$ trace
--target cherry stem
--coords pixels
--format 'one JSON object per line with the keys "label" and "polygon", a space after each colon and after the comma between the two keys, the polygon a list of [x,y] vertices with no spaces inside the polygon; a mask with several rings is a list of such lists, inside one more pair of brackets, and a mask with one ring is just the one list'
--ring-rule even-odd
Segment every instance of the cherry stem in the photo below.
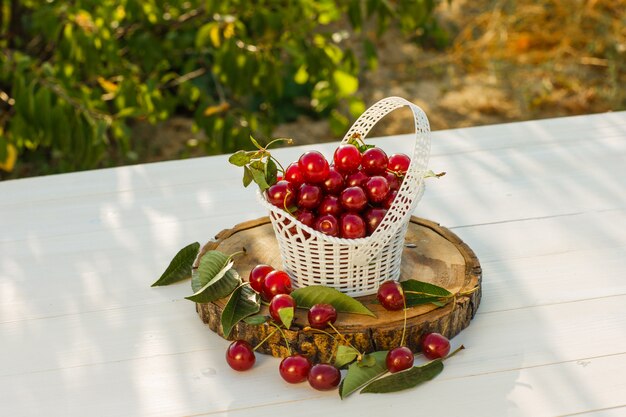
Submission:
{"label": "cherry stem", "polygon": [[239,255],[244,254],[247,252],[245,248],[241,248],[243,249],[240,251],[235,252],[230,255],[229,254],[228,261],[229,261],[233,259],[234,257]]}
{"label": "cherry stem", "polygon": [[307,326],[303,328],[303,331],[314,331],[319,332],[325,334],[334,339],[336,339],[336,337],[332,334],[328,332],[325,331],[325,330],[313,328],[309,326]]}
{"label": "cherry stem", "polygon": [[282,335],[285,342],[285,345],[287,349],[289,357],[290,355],[291,357],[292,353],[291,348],[290,348],[287,337],[286,336],[281,327],[280,327],[274,323],[272,323],[281,334]]}
{"label": "cherry stem", "polygon": [[442,359],[444,360],[448,359],[452,357],[462,350],[466,349],[465,348],[464,345],[461,345],[451,353],[449,354],[445,357]]}
{"label": "cherry stem", "polygon": [[278,331],[278,328],[276,328],[267,336],[253,348],[253,351],[255,351],[271,337]]}
{"label": "cherry stem", "polygon": [[474,287],[473,289],[457,293],[456,295],[461,296],[467,296],[472,294],[477,291],[479,287]]}
{"label": "cherry stem", "polygon": [[332,323],[328,322],[329,327],[330,327],[334,330],[344,343],[351,347],[358,352],[361,357],[363,354],[354,346],[346,339],[344,335],[339,332],[334,326]]}
{"label": "cherry stem", "polygon": [[403,326],[403,330],[401,339],[400,346],[404,346],[405,337],[406,333],[407,317],[407,312],[406,299],[403,295],[403,302],[404,306],[403,313],[404,311]]}
{"label": "cherry stem", "polygon": [[276,138],[268,143],[263,149],[265,150],[275,143],[280,141],[284,141],[288,143],[287,144],[291,145],[294,142],[292,138]]}

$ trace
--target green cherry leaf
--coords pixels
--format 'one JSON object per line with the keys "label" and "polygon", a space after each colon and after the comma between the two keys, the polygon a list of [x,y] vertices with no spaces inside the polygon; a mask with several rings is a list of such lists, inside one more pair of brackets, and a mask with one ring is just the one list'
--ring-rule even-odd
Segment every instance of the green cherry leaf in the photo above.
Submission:
{"label": "green cherry leaf", "polygon": [[245,151],[241,150],[240,150],[230,156],[228,160],[231,164],[236,165],[234,166],[242,167],[251,162],[251,157],[249,153]]}
{"label": "green cherry leaf", "polygon": [[354,348],[350,346],[343,345],[339,345],[336,352],[334,366],[337,368],[341,368],[346,365],[354,361],[358,356],[360,352]]}
{"label": "green cherry leaf", "polygon": [[181,249],[174,257],[166,269],[158,280],[152,284],[152,287],[168,285],[191,277],[193,263],[197,257],[200,245],[197,241]]}
{"label": "green cherry leaf", "polygon": [[242,167],[244,168],[243,183],[244,187],[248,187],[248,185],[252,182],[253,178],[253,175],[249,167],[247,166]]}
{"label": "green cherry leaf", "polygon": [[453,294],[446,289],[433,284],[412,279],[400,282],[404,292],[406,301],[406,306],[409,307],[431,303],[438,305],[443,302],[444,304],[447,299],[451,298]]}
{"label": "green cherry leaf", "polygon": [[192,301],[200,303],[207,303],[224,297],[231,293],[240,283],[241,279],[236,271],[232,267],[233,263],[230,257],[220,251],[213,250],[204,254],[200,260],[199,267],[192,275],[192,287],[194,294],[186,298]]}
{"label": "green cherry leaf", "polygon": [[328,287],[316,285],[299,288],[295,290],[290,294],[294,299],[298,307],[305,308],[309,308],[316,304],[323,303],[330,304],[339,312],[367,315],[369,316],[376,317],[374,313],[367,308],[360,302],[353,298],[335,289]]}
{"label": "green cherry leaf", "polygon": [[278,314],[280,318],[282,323],[285,327],[287,329],[289,329],[293,320],[294,316],[294,308],[292,307],[284,307],[278,310]]}
{"label": "green cherry leaf", "polygon": [[360,393],[384,393],[401,391],[407,389],[412,388],[420,384],[431,380],[441,373],[444,367],[442,360],[438,359],[420,366],[416,366],[408,370],[390,375],[372,382],[363,389]]}
{"label": "green cherry leaf", "polygon": [[244,286],[240,286],[233,291],[227,303],[222,312],[221,321],[222,330],[224,337],[228,338],[233,328],[238,322],[247,317],[258,312],[260,309],[260,299],[259,294],[253,291],[248,285]]}
{"label": "green cherry leaf", "polygon": [[365,354],[364,356],[363,354],[361,360],[358,361],[357,364],[359,367],[371,367],[375,365],[376,363],[376,359],[370,354]]}
{"label": "green cherry leaf", "polygon": [[277,178],[278,170],[277,166],[273,159],[269,158],[268,157],[265,167],[265,175],[266,183],[271,186],[277,182]]}
{"label": "green cherry leaf", "polygon": [[255,138],[251,135],[249,136],[250,140],[253,144],[256,147],[260,150],[263,149],[263,148]]}
{"label": "green cherry leaf", "polygon": [[267,322],[268,321],[268,317],[263,315],[253,315],[255,316],[246,317],[244,320],[245,323],[251,325],[261,325]]}
{"label": "green cherry leaf", "polygon": [[343,399],[382,375],[387,372],[386,361],[387,351],[379,351],[369,354],[375,359],[375,364],[370,367],[361,367],[356,362],[351,364],[348,368],[346,376],[342,382],[339,391],[340,397]]}
{"label": "green cherry leaf", "polygon": [[266,191],[269,187],[269,186],[266,180],[264,169],[262,170],[254,167],[250,167],[251,175],[252,173],[253,180],[259,187],[261,191]]}

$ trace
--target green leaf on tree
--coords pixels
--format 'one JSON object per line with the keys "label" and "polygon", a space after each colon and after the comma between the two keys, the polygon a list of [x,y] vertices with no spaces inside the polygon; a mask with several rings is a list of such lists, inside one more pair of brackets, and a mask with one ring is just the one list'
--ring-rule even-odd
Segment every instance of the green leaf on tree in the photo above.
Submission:
{"label": "green leaf on tree", "polygon": [[195,294],[185,298],[198,303],[208,303],[224,297],[231,293],[241,282],[241,279],[236,271],[232,267],[233,263],[230,257],[219,251],[213,250],[204,254],[200,260],[199,267],[192,276],[192,288]]}
{"label": "green leaf on tree", "polygon": [[427,381],[431,380],[441,373],[444,367],[442,360],[438,359],[420,366],[416,366],[406,371],[396,373],[374,381],[361,390],[361,394],[366,393],[384,393],[401,391],[407,389],[412,388]]}
{"label": "green leaf on tree", "polygon": [[241,150],[240,150],[235,153],[231,155],[228,159],[230,163],[239,167],[243,167],[251,161],[251,154],[248,152]]}
{"label": "green leaf on tree", "polygon": [[386,359],[387,351],[380,351],[369,354],[375,359],[375,364],[370,367],[364,367],[358,366],[358,363],[353,363],[348,367],[348,371],[340,386],[339,391],[340,396],[342,399],[356,391],[387,372]]}
{"label": "green leaf on tree", "polygon": [[441,303],[446,304],[446,301],[452,298],[453,294],[446,289],[430,283],[414,280],[413,279],[400,282],[404,292],[407,307],[411,307],[431,303],[441,306]]}
{"label": "green leaf on tree", "polygon": [[248,286],[245,286],[240,286],[233,291],[227,303],[222,312],[221,321],[222,330],[224,337],[228,338],[233,328],[238,322],[247,317],[258,312],[260,309],[260,296]]}
{"label": "green leaf on tree", "polygon": [[278,313],[282,323],[285,327],[287,329],[289,329],[293,320],[294,316],[294,308],[292,307],[285,307],[278,310]]}
{"label": "green leaf on tree", "polygon": [[255,316],[246,317],[244,320],[245,323],[251,325],[260,325],[265,323],[268,321],[268,317],[263,315],[253,315]]}
{"label": "green leaf on tree", "polygon": [[294,290],[290,295],[295,299],[297,307],[305,308],[309,308],[316,304],[322,303],[326,304],[330,304],[339,312],[358,314],[366,315],[376,317],[374,313],[365,307],[362,303],[351,297],[335,289],[328,287],[315,285],[301,288]]}
{"label": "green leaf on tree", "polygon": [[181,249],[174,257],[166,269],[158,280],[152,284],[152,287],[168,285],[191,277],[193,263],[197,257],[200,245],[197,241]]}
{"label": "green leaf on tree", "polygon": [[339,345],[336,352],[334,365],[336,368],[340,368],[352,362],[359,356],[360,352],[351,346]]}

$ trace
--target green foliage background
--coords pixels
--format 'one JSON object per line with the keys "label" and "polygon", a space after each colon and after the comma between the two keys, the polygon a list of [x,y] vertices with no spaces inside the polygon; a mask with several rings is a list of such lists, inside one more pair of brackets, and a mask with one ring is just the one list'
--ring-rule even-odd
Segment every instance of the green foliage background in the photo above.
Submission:
{"label": "green foliage background", "polygon": [[6,172],[11,169],[11,153],[17,153],[17,164],[24,160],[36,165],[38,173],[65,172],[135,162],[129,127],[136,119],[156,123],[179,113],[192,116],[198,129],[204,130],[208,139],[203,145],[207,154],[229,152],[249,146],[248,135],[267,137],[277,123],[294,119],[299,114],[313,114],[329,118],[334,129],[339,132],[346,128],[349,118],[357,116],[366,108],[357,95],[359,73],[376,65],[375,37],[394,24],[413,37],[417,30],[439,31],[432,13],[439,0],[325,0],[277,1],[224,0],[220,1],[176,0],[167,1],[147,0],[0,0],[0,160]]}

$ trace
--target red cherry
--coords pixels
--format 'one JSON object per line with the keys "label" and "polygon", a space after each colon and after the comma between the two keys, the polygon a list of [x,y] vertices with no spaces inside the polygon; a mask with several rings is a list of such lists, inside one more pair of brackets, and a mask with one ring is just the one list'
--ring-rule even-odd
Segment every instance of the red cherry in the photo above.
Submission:
{"label": "red cherry", "polygon": [[348,187],[341,192],[340,199],[341,204],[346,211],[358,212],[364,209],[367,204],[367,197],[363,189],[359,187]]}
{"label": "red cherry", "polygon": [[388,161],[387,155],[385,153],[382,149],[376,147],[368,149],[363,153],[361,163],[362,168],[365,173],[369,175],[379,175],[384,174],[385,170],[387,169]]}
{"label": "red cherry", "polygon": [[329,172],[329,165],[328,163],[322,154],[316,151],[310,151],[305,153],[299,158],[298,163],[300,169],[306,182],[316,184],[323,183],[328,178]]}
{"label": "red cherry", "polygon": [[326,214],[319,217],[316,221],[315,226],[315,230],[316,230],[329,236],[337,237],[339,234],[339,223],[336,217],[330,214]]}
{"label": "red cherry", "polygon": [[296,308],[296,303],[294,299],[288,294],[276,294],[271,300],[269,306],[269,311],[271,316],[276,322],[281,323],[281,319],[279,311],[284,308]]}
{"label": "red cherry", "polygon": [[327,214],[331,214],[336,217],[340,215],[343,210],[338,197],[331,195],[326,195],[323,199],[318,208],[318,213],[321,215]]}
{"label": "red cherry", "polygon": [[337,313],[335,309],[332,305],[328,304],[316,304],[311,307],[308,313],[308,320],[310,327],[317,329],[323,329],[327,327],[330,322],[330,324],[335,323],[337,317]]}
{"label": "red cherry", "polygon": [[255,291],[260,293],[262,290],[262,285],[265,280],[266,276],[275,269],[273,267],[268,265],[261,264],[254,267],[251,271],[249,275],[249,281],[250,285]]}
{"label": "red cherry", "polygon": [[353,145],[349,144],[345,144],[339,146],[335,151],[333,159],[335,166],[340,173],[346,174],[350,174],[358,170],[359,166],[361,162],[361,154],[357,147]]}
{"label": "red cherry", "polygon": [[344,187],[344,180],[342,175],[333,167],[330,167],[328,178],[324,181],[323,186],[324,191],[328,194],[336,195],[339,194]]}
{"label": "red cherry", "polygon": [[286,382],[294,384],[306,381],[311,368],[311,363],[306,357],[296,354],[283,359],[279,366],[279,372],[281,376]]}
{"label": "red cherry", "polygon": [[315,185],[307,184],[301,184],[298,195],[297,204],[298,207],[304,209],[315,209],[320,203],[322,199],[322,193],[321,188]]}
{"label": "red cherry", "polygon": [[385,309],[393,311],[402,310],[405,304],[404,299],[404,295],[403,290],[401,286],[397,281],[389,280],[382,283],[378,289],[377,296],[378,301]]}
{"label": "red cherry", "polygon": [[363,186],[369,177],[363,172],[359,171],[355,173],[350,175],[346,178],[346,187]]}
{"label": "red cherry", "polygon": [[381,176],[373,176],[367,180],[364,188],[370,202],[377,203],[384,201],[387,196],[389,192],[389,185],[385,177]]}
{"label": "red cherry", "polygon": [[290,207],[294,204],[296,195],[294,189],[286,180],[282,180],[269,187],[267,191],[267,198],[270,203],[280,208]]}
{"label": "red cherry", "polygon": [[244,371],[250,369],[254,365],[256,358],[253,349],[249,343],[243,340],[236,340],[230,344],[226,352],[226,360],[231,368],[237,371]]}
{"label": "red cherry", "polygon": [[380,208],[369,208],[365,213],[364,218],[367,228],[368,234],[371,235],[382,221],[387,211],[386,209]]}
{"label": "red cherry", "polygon": [[414,355],[408,347],[402,346],[393,349],[389,351],[386,357],[386,362],[387,368],[389,372],[394,373],[402,371],[408,369],[412,367],[414,362]]}
{"label": "red cherry", "polygon": [[315,223],[315,215],[310,211],[304,210],[300,210],[295,214],[297,219],[297,220],[309,227],[313,228]]}
{"label": "red cherry", "polygon": [[297,162],[292,163],[286,168],[284,176],[285,180],[286,180],[294,186],[298,187],[304,182],[304,178],[302,173]]}
{"label": "red cherry", "polygon": [[388,209],[390,208],[398,193],[398,191],[396,190],[392,190],[388,195],[386,199],[382,202],[382,207],[386,209]]}
{"label": "red cherry", "polygon": [[264,282],[263,283],[261,295],[267,301],[273,300],[273,297],[279,294],[287,294],[291,293],[292,289],[292,285],[291,280],[289,276],[285,271],[276,270],[267,274]]}
{"label": "red cherry", "polygon": [[389,157],[387,169],[401,174],[405,174],[408,170],[411,161],[410,157],[405,154],[400,153],[398,154],[394,154]]}
{"label": "red cherry", "polygon": [[390,191],[391,190],[398,190],[400,187],[400,180],[397,175],[391,172],[387,171],[386,171],[384,175],[384,176],[388,183]]}
{"label": "red cherry", "polygon": [[448,339],[442,335],[438,333],[430,333],[425,336],[422,341],[422,351],[425,357],[431,360],[445,357],[449,353],[450,349],[450,343]]}
{"label": "red cherry", "polygon": [[357,214],[350,213],[344,214],[341,218],[341,237],[343,238],[352,239],[361,238],[366,236],[366,226],[364,220]]}
{"label": "red cherry", "polygon": [[310,369],[308,377],[309,384],[315,389],[322,391],[334,389],[338,386],[341,380],[341,375],[339,370],[330,364],[316,364]]}

